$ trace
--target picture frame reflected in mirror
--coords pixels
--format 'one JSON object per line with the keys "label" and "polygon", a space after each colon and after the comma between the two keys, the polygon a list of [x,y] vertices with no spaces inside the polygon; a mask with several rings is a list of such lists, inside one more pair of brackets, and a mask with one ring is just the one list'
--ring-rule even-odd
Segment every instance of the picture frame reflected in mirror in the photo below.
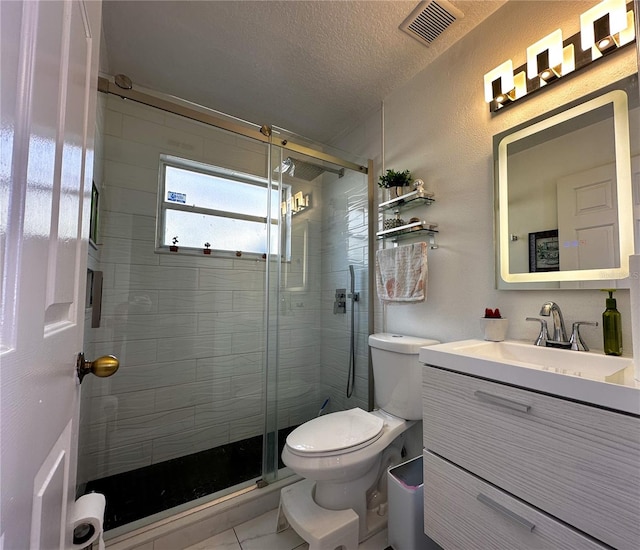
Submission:
{"label": "picture frame reflected in mirror", "polygon": [[529,272],[540,272],[559,271],[559,252],[558,229],[529,233]]}

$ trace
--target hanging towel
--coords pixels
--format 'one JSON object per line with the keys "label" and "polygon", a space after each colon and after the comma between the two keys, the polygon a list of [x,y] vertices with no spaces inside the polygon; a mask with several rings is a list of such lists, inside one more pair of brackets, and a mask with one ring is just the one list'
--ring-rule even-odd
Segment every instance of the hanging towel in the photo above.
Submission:
{"label": "hanging towel", "polygon": [[376,284],[378,297],[384,302],[418,302],[426,300],[427,288],[427,246],[425,242],[420,242],[409,245],[386,249],[378,250],[376,254]]}

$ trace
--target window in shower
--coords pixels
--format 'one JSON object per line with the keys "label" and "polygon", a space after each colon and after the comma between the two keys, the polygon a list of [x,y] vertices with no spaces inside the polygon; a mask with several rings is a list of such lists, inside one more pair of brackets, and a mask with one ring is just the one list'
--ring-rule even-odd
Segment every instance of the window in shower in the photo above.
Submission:
{"label": "window in shower", "polygon": [[279,250],[289,251],[289,224],[285,216],[280,227],[282,243],[272,238],[269,245],[267,220],[276,229],[281,210],[280,205],[290,192],[290,186],[282,185],[283,194],[280,198],[278,182],[274,182],[270,191],[266,179],[252,175],[167,155],[161,155],[160,164],[159,193],[160,193],[156,251],[166,251],[176,238],[179,250],[201,251],[206,248],[218,255],[240,252],[250,256],[256,255],[277,254]]}

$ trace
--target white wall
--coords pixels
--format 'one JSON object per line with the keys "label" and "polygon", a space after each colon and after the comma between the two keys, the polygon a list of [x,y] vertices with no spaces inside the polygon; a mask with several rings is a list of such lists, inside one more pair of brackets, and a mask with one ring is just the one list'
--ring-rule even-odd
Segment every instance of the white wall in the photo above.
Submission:
{"label": "white wall", "polygon": [[[525,316],[537,316],[542,302],[551,299],[559,303],[568,323],[579,320],[600,321],[605,307],[603,294],[596,290],[497,291],[494,287],[492,136],[637,71],[635,48],[631,46],[495,115],[491,115],[483,97],[483,75],[510,57],[518,67],[526,61],[526,47],[560,27],[567,37],[579,31],[579,14],[585,10],[585,2],[562,2],[517,1],[506,4],[409,82],[384,100],[384,160],[381,133],[380,112],[372,113],[370,118],[338,143],[342,147],[376,160],[377,173],[383,168],[409,169],[435,192],[436,203],[418,215],[439,223],[439,249],[429,252],[428,300],[423,304],[388,306],[386,328],[378,314],[375,329],[435,338],[444,341],[480,337],[479,319],[485,307],[498,308],[511,321],[508,337],[533,341],[537,333],[536,324],[525,322]],[[626,354],[631,354],[631,328],[628,291],[621,290],[616,294],[623,321],[623,337]],[[585,328],[583,336],[590,347],[602,349],[602,330]]]}

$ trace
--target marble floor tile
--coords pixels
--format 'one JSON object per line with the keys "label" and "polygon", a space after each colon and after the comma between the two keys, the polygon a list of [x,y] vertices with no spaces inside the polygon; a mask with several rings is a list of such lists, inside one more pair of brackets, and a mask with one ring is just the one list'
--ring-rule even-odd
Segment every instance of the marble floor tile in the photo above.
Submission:
{"label": "marble floor tile", "polygon": [[359,545],[358,550],[384,550],[388,548],[388,540],[387,529],[378,533],[372,537],[363,542]]}
{"label": "marble floor tile", "polygon": [[[256,518],[234,528],[241,550],[308,550],[309,545],[290,528],[280,534],[275,532],[277,509],[268,512]],[[387,530],[385,529],[359,545],[359,550],[384,550],[388,548]],[[185,550],[209,550],[217,547],[203,546],[197,545]],[[227,550],[225,546],[218,547]],[[236,547],[229,547],[235,550]]]}
{"label": "marble floor tile", "polygon": [[276,533],[277,508],[254,519],[244,523],[234,528],[237,537],[240,543],[242,550],[302,550],[309,547],[291,528],[281,533]]}
{"label": "marble floor tile", "polygon": [[242,550],[237,538],[233,529],[229,529],[229,530],[209,538],[201,542],[184,549],[185,550]]}

